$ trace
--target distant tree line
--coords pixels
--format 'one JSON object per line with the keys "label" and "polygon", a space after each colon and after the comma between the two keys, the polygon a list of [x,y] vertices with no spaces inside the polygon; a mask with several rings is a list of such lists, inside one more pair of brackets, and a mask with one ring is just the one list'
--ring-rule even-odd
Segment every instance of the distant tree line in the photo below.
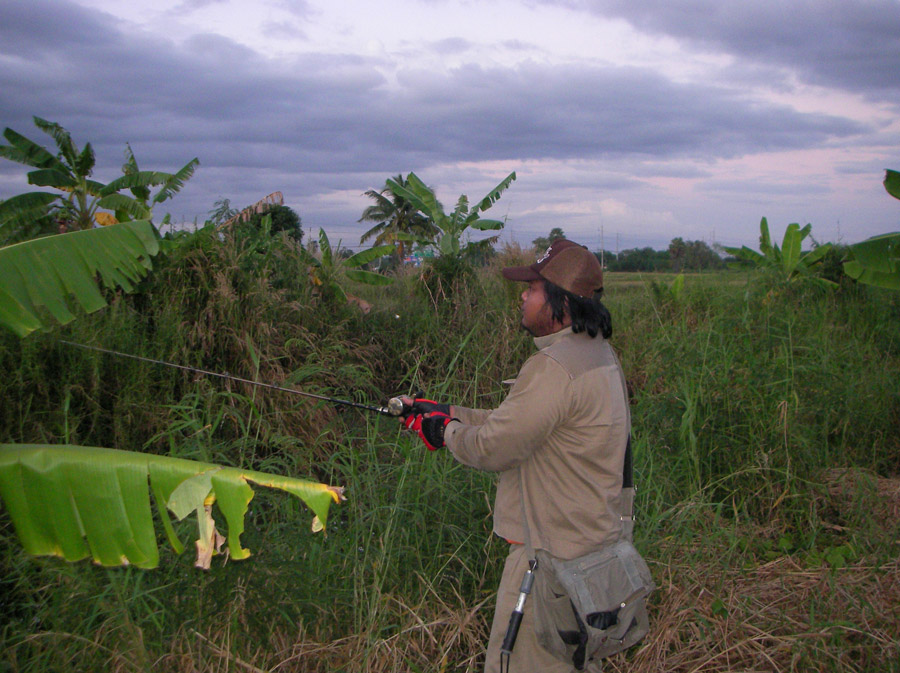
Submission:
{"label": "distant tree line", "polygon": [[622,250],[618,254],[608,251],[604,251],[603,255],[598,254],[607,269],[613,271],[654,271],[669,270],[671,266],[668,250],[655,250],[650,247]]}
{"label": "distant tree line", "polygon": [[604,251],[603,260],[608,271],[695,271],[724,269],[726,265],[726,257],[718,252],[703,241],[686,241],[680,237],[675,237],[666,250],[655,250],[649,247],[622,250],[618,254]]}

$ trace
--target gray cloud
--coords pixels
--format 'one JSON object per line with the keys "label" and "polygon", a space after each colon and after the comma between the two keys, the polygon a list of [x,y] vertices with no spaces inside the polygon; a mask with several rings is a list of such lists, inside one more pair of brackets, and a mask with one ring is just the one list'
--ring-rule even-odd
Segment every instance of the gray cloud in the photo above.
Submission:
{"label": "gray cloud", "polygon": [[307,33],[296,23],[292,21],[280,21],[282,22],[266,21],[261,26],[261,31],[266,37],[286,39],[289,38],[298,39],[306,39]]}
{"label": "gray cloud", "polygon": [[453,55],[463,53],[471,49],[473,45],[470,41],[463,38],[447,38],[434,43],[432,48],[438,53],[444,55]]}
{"label": "gray cloud", "polygon": [[709,192],[717,192],[725,194],[750,198],[781,196],[797,197],[802,198],[826,194],[830,191],[826,186],[806,181],[795,181],[791,182],[780,180],[776,182],[756,180],[750,183],[742,180],[722,180],[712,179],[703,182],[698,186],[699,190]]}
{"label": "gray cloud", "polygon": [[639,2],[628,0],[547,0],[547,3],[582,9],[604,17],[625,19],[639,29],[650,33],[666,35],[692,43],[698,47],[726,53],[756,63],[770,64],[791,69],[808,83],[839,88],[898,103],[897,74],[900,70],[900,4],[895,0],[817,0],[813,2],[794,2],[783,0],[757,0],[753,2],[723,2],[719,0],[650,0]]}
{"label": "gray cloud", "polygon": [[[463,160],[474,153],[488,159],[519,158],[596,158],[606,156],[643,155],[661,157],[702,155],[725,157],[777,147],[789,148],[813,146],[830,138],[857,134],[867,130],[862,125],[834,116],[800,114],[786,107],[753,105],[727,89],[671,83],[654,73],[635,69],[529,65],[512,70],[486,69],[474,66],[463,67],[444,78],[429,72],[401,72],[400,80],[403,90],[391,100],[409,110],[425,111],[405,123],[406,130],[435,145],[442,157]],[[382,119],[375,101],[375,123]],[[437,127],[441,132],[437,138],[431,131]]]}
{"label": "gray cloud", "polygon": [[218,4],[224,4],[228,0],[183,0],[180,4],[175,7],[172,11],[179,14],[185,12],[193,11],[199,9]]}
{"label": "gray cloud", "polygon": [[[59,59],[67,64],[31,83],[11,67],[0,77],[7,93],[1,109],[4,119],[22,119],[25,114],[55,108],[62,124],[95,120],[86,131],[201,144],[226,157],[240,150],[254,166],[253,146],[282,145],[271,158],[295,156],[311,161],[328,152],[328,165],[335,170],[363,170],[373,161],[364,149],[391,154],[402,161],[437,161],[595,157],[638,154],[657,157],[706,155],[725,157],[766,149],[811,147],[832,138],[862,133],[866,127],[836,116],[801,114],[786,107],[753,105],[726,88],[674,84],[651,71],[602,67],[528,65],[513,69],[466,66],[447,74],[405,69],[398,74],[399,91],[387,86],[381,73],[360,57],[307,56],[285,65],[267,61],[248,48],[216,35],[196,35],[183,45],[161,44],[154,38],[117,35],[111,25],[86,12],[74,17],[64,3],[67,43],[33,39],[28,59],[33,67]],[[33,18],[24,13],[4,15],[0,38],[21,33]],[[111,36],[86,51],[82,37],[102,32]],[[31,2],[32,13],[47,18],[47,8]],[[238,141],[241,145],[216,150],[211,144]],[[60,103],[60,86],[69,89]],[[108,120],[117,117],[111,129]]]}
{"label": "gray cloud", "polygon": [[[303,205],[303,221],[348,228],[367,204],[349,205],[335,195],[381,186],[387,175],[461,162],[494,161],[514,166],[541,161],[607,163],[609,168],[530,185],[532,195],[541,195],[565,186],[616,192],[638,189],[642,178],[653,176],[702,178],[711,162],[765,151],[825,147],[879,130],[836,115],[802,113],[788,107],[753,100],[732,85],[676,83],[651,70],[586,64],[570,65],[527,64],[509,68],[468,65],[449,72],[401,69],[391,81],[383,73],[384,62],[351,55],[306,54],[286,61],[271,60],[222,36],[201,33],[179,44],[121,25],[110,17],[60,0],[0,4],[0,123],[44,143],[31,121],[33,113],[63,124],[80,144],[90,140],[99,154],[98,177],[108,181],[118,174],[125,142],[130,142],[142,167],[173,171],[195,155],[201,159],[201,169],[171,206],[174,216],[202,217],[222,195],[241,206],[277,189]],[[21,170],[7,162],[0,163],[0,198],[8,198],[12,175],[23,175]],[[659,31],[676,21],[663,10],[662,18],[632,17]],[[432,46],[451,54],[469,49],[469,42],[456,38]],[[789,49],[786,36],[761,51],[765,54]],[[719,43],[745,44],[720,26]],[[623,4],[595,3],[596,8],[626,12]],[[749,64],[741,73],[749,80],[763,75]],[[700,29],[685,37],[699,40]]]}

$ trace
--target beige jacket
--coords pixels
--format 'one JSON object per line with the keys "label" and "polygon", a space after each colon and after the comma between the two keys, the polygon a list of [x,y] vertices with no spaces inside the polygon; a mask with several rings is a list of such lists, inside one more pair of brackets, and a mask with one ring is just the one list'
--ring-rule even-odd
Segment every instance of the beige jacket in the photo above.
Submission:
{"label": "beige jacket", "polygon": [[600,336],[594,338],[566,329],[534,340],[539,350],[525,362],[505,401],[493,411],[453,407],[459,422],[450,422],[445,431],[445,444],[461,463],[483,470],[500,472],[494,511],[494,532],[507,540],[524,543],[526,534],[522,521],[522,493],[532,546],[562,558],[575,558],[620,537],[630,513],[631,489],[622,490],[624,452],[631,427],[624,378],[618,359],[608,342]]}

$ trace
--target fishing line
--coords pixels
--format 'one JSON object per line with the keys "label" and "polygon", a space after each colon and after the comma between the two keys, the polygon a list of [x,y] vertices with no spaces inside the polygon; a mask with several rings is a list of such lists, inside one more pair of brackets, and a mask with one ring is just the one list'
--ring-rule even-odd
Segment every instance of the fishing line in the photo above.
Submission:
{"label": "fishing line", "polygon": [[131,359],[182,370],[190,372],[237,382],[316,399],[342,405],[349,406],[390,416],[399,416],[403,414],[404,408],[403,402],[398,398],[390,399],[387,406],[378,407],[341,399],[251,380],[227,374],[220,373],[165,361],[121,352],[96,346],[92,346],[60,339],[59,342],[66,345],[119,357]]}

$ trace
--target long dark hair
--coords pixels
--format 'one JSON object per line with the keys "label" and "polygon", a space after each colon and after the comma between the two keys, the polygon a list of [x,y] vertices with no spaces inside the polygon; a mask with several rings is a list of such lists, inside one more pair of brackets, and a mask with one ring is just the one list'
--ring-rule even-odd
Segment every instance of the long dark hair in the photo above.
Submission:
{"label": "long dark hair", "polygon": [[544,280],[544,290],[554,320],[561,323],[564,319],[567,312],[571,318],[571,326],[574,333],[585,331],[593,338],[599,333],[607,340],[612,334],[612,322],[610,313],[601,301],[603,290],[599,290],[590,298],[581,297],[565,290],[549,281]]}

